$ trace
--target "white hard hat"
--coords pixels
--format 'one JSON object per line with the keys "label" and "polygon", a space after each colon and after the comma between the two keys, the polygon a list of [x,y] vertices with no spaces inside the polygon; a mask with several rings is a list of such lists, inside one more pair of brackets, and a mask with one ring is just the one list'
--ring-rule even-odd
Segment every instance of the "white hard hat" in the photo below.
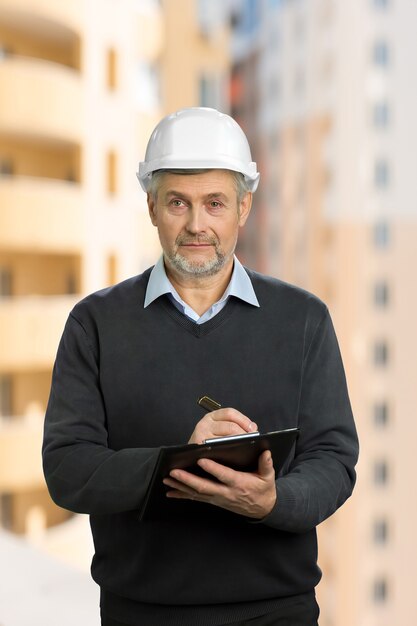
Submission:
{"label": "white hard hat", "polygon": [[211,108],[199,107],[191,107],[182,109],[163,118],[155,128],[149,140],[144,161],[140,162],[137,176],[144,191],[148,191],[153,172],[162,169],[226,169],[242,173],[246,180],[250,191],[255,191],[258,185],[260,175],[257,171],[256,163],[252,161],[249,144],[243,131],[236,121],[229,116]]}

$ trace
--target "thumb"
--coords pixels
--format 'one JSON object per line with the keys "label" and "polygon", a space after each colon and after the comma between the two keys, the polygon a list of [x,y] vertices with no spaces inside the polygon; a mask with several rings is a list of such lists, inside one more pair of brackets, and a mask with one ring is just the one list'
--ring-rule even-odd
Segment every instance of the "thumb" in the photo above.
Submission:
{"label": "thumb", "polygon": [[272,475],[275,475],[271,452],[269,450],[265,450],[260,456],[258,462],[258,472],[261,477],[268,478]]}

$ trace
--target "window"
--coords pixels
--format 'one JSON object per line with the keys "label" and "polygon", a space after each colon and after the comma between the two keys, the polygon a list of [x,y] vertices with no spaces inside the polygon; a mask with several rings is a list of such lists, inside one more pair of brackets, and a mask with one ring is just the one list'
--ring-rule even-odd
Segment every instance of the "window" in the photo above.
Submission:
{"label": "window", "polygon": [[390,59],[389,48],[386,42],[382,40],[375,42],[372,53],[373,61],[376,66],[382,68],[386,68],[389,64]]}
{"label": "window", "polygon": [[389,421],[389,411],[388,406],[386,402],[377,402],[373,408],[373,417],[374,423],[377,428],[385,428]]}
{"label": "window", "polygon": [[381,249],[385,249],[389,247],[390,241],[390,230],[389,225],[386,221],[382,221],[375,224],[373,233],[374,239],[374,243],[375,247]]}
{"label": "window", "polygon": [[199,86],[200,90],[200,106],[214,107],[216,109],[222,109],[224,106],[224,89],[226,82],[225,77],[220,73],[213,73],[208,75],[206,74],[200,76]]}
{"label": "window", "polygon": [[276,24],[273,24],[269,33],[269,44],[268,46],[271,51],[278,51],[280,46],[281,40],[281,33],[278,29]]}
{"label": "window", "polygon": [[109,49],[107,52],[107,86],[109,90],[114,91],[117,87],[117,52],[113,49]]}
{"label": "window", "polygon": [[0,494],[0,526],[7,530],[12,530],[13,510],[13,496],[10,494]]}
{"label": "window", "polygon": [[7,375],[0,375],[0,416],[5,417],[10,417],[12,414],[12,380],[11,376]]}
{"label": "window", "polygon": [[[271,177],[270,182],[268,186],[268,202],[270,206],[275,208],[274,215],[275,217],[277,214],[277,210],[279,206],[280,197],[279,194],[279,186],[276,178]],[[271,230],[275,233],[274,229]],[[272,240],[272,235],[271,238]]]}
{"label": "window", "polygon": [[390,121],[390,113],[388,103],[384,101],[375,104],[373,108],[373,123],[376,128],[382,129],[387,127]]}
{"label": "window", "polygon": [[382,189],[388,187],[390,175],[389,169],[389,165],[385,159],[379,159],[375,162],[374,171],[374,183],[377,188]]}
{"label": "window", "polygon": [[219,108],[221,108],[222,100],[222,84],[221,77],[216,75],[202,75],[199,80],[199,100],[200,106]]}
{"label": "window", "polygon": [[270,77],[268,87],[268,95],[272,102],[276,102],[280,97],[281,93],[281,84],[280,79],[276,76],[274,75]]}
{"label": "window", "polygon": [[66,278],[66,285],[65,289],[67,294],[72,295],[76,294],[78,290],[77,289],[77,280],[76,275],[72,272],[68,272]]}
{"label": "window", "polygon": [[303,68],[299,68],[295,71],[294,78],[294,89],[295,95],[301,95],[305,92],[306,84],[306,78],[305,73]]}
{"label": "window", "polygon": [[239,30],[247,35],[252,34],[257,31],[260,23],[261,15],[261,8],[260,3],[256,0],[247,0],[243,5],[243,9],[241,19],[239,23]]}
{"label": "window", "polygon": [[373,539],[375,544],[382,545],[386,544],[388,540],[388,525],[386,519],[379,519],[374,522],[373,529]]}
{"label": "window", "polygon": [[116,284],[117,280],[118,272],[118,260],[116,254],[110,254],[107,259],[107,268],[108,280],[107,278],[108,285],[112,285]]}
{"label": "window", "polygon": [[203,36],[210,36],[219,31],[225,22],[227,13],[227,8],[224,2],[209,0],[197,0],[197,17],[200,30]]}
{"label": "window", "polygon": [[378,486],[382,486],[387,484],[388,480],[388,466],[386,460],[375,461],[373,472],[373,476],[374,484]]}
{"label": "window", "polygon": [[299,175],[295,182],[295,198],[298,204],[301,206],[303,205],[306,199],[307,181],[307,175],[304,168],[300,168]]}
{"label": "window", "polygon": [[161,85],[159,67],[155,64],[151,64],[144,62],[138,63],[134,86],[135,88],[135,100],[139,107],[147,111],[152,112],[160,105],[161,97]]}
{"label": "window", "polygon": [[107,191],[109,195],[114,195],[117,191],[117,154],[113,151],[109,151],[107,155]]}
{"label": "window", "polygon": [[388,593],[388,588],[386,579],[381,577],[375,580],[373,586],[373,598],[375,603],[383,603],[386,601]]}
{"label": "window", "polygon": [[306,37],[306,27],[304,19],[300,16],[294,21],[293,28],[293,30],[294,38],[297,43],[300,43],[304,41]]}
{"label": "window", "polygon": [[328,52],[329,53],[325,53],[321,59],[319,68],[320,78],[324,84],[330,83],[331,79],[335,72],[335,60],[334,55]]}
{"label": "window", "polygon": [[269,140],[269,145],[271,153],[275,154],[278,153],[280,145],[280,135],[279,131],[275,128],[270,131]]}
{"label": "window", "polygon": [[10,269],[6,267],[0,267],[0,297],[7,297],[12,295],[12,273]]}
{"label": "window", "polygon": [[0,60],[5,60],[5,59],[13,54],[13,52],[11,48],[7,46],[1,45],[0,46]]}
{"label": "window", "polygon": [[373,350],[373,354],[374,362],[375,366],[383,366],[387,365],[389,357],[389,353],[387,344],[385,340],[380,340],[375,342]]}
{"label": "window", "polygon": [[7,176],[12,176],[14,172],[14,168],[12,160],[4,158],[0,160],[0,175]]}
{"label": "window", "polygon": [[77,182],[77,178],[75,172],[73,168],[69,168],[66,173],[65,178],[65,180],[71,183],[75,183]]}
{"label": "window", "polygon": [[205,107],[212,106],[212,91],[211,86],[210,79],[205,76],[201,76],[199,82],[199,102],[200,106]]}
{"label": "window", "polygon": [[384,308],[388,306],[389,300],[389,291],[388,286],[386,282],[382,280],[377,282],[374,286],[374,302],[375,306],[379,308]]}

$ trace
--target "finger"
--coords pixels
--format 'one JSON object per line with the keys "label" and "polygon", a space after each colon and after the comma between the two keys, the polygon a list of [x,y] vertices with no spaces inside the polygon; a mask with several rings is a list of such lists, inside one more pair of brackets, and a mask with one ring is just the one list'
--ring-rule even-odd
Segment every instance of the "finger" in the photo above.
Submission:
{"label": "finger", "polygon": [[244,414],[233,408],[223,408],[216,411],[211,412],[209,415],[213,421],[220,421],[231,422],[236,424],[242,428],[246,432],[253,432],[257,431],[257,424],[251,420],[246,416]]}
{"label": "finger", "polygon": [[211,422],[209,428],[211,437],[227,436],[234,435],[247,434],[247,431],[235,422],[227,421],[220,421],[216,420]]}
{"label": "finger", "polygon": [[270,451],[266,449],[260,456],[258,460],[258,474],[263,478],[267,479],[273,476],[275,477],[275,472],[273,464],[272,456]]}
{"label": "finger", "polygon": [[171,489],[177,490],[187,494],[191,494],[192,490],[188,486],[181,482],[175,480],[171,478],[168,477],[163,480],[164,484]]}
{"label": "finger", "polygon": [[184,484],[177,481],[168,477],[163,480],[163,483],[170,489],[165,493],[166,497],[171,498],[175,498],[188,499],[195,500],[196,492],[188,487]]}
{"label": "finger", "polygon": [[187,488],[201,495],[208,496],[217,495],[220,491],[221,485],[212,481],[209,479],[203,478],[183,470],[172,470],[170,473],[170,478],[172,478],[180,484],[181,484],[181,489]]}
{"label": "finger", "polygon": [[190,492],[189,494],[178,490],[169,490],[171,491],[167,491],[166,496],[168,498],[179,499],[196,500],[197,498],[193,496]]}
{"label": "finger", "polygon": [[230,468],[210,459],[203,459],[198,459],[198,465],[208,473],[215,477],[219,482],[229,487],[234,485],[236,481],[236,471]]}

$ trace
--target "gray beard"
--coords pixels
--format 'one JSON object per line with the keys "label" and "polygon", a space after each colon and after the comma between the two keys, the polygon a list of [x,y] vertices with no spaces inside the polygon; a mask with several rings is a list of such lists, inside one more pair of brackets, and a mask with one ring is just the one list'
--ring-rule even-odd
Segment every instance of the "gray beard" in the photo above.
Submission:
{"label": "gray beard", "polygon": [[204,262],[200,262],[190,261],[176,252],[169,254],[165,253],[168,260],[172,267],[176,269],[181,274],[189,277],[193,276],[206,277],[215,275],[223,268],[227,260],[226,255],[216,247],[215,249],[216,255],[215,257]]}

